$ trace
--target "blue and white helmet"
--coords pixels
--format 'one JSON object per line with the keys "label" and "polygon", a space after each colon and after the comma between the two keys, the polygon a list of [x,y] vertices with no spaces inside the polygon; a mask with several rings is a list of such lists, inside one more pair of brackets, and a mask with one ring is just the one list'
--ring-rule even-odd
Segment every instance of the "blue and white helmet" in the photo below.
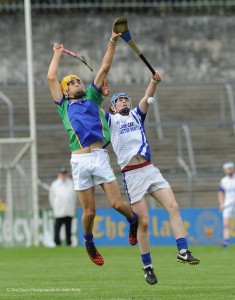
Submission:
{"label": "blue and white helmet", "polygon": [[126,93],[122,92],[117,93],[113,94],[113,95],[110,101],[110,105],[111,107],[116,105],[116,100],[120,98],[127,98],[130,102],[130,106],[131,104],[131,100],[130,96]]}

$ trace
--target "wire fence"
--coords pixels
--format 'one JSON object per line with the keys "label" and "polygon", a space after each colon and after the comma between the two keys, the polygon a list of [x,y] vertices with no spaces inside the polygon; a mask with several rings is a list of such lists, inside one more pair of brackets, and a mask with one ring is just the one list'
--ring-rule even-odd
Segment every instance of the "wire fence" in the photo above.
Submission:
{"label": "wire fence", "polygon": [[[154,13],[177,13],[181,14],[198,13],[226,14],[235,12],[235,0],[147,0],[149,1],[137,0],[119,1],[111,0],[72,0],[68,1],[56,0],[31,0],[32,11],[41,12],[51,12],[66,11],[70,12],[79,11],[99,11],[103,12],[112,11],[139,12],[148,11]],[[15,13],[24,10],[24,0],[0,0],[0,13]]]}

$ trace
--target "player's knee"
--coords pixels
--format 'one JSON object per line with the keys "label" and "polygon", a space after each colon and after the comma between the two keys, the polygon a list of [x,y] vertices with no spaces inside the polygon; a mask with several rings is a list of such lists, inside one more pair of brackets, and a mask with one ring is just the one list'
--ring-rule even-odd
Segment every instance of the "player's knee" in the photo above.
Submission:
{"label": "player's knee", "polygon": [[123,206],[123,202],[120,200],[116,201],[113,201],[111,204],[112,208],[118,211],[122,210]]}
{"label": "player's knee", "polygon": [[144,218],[139,218],[138,221],[139,221],[139,225],[142,231],[147,231],[149,227],[149,217],[142,217]]}
{"label": "player's knee", "polygon": [[229,229],[230,228],[230,224],[228,222],[224,222],[223,225],[224,229]]}
{"label": "player's knee", "polygon": [[169,208],[169,212],[172,214],[178,214],[180,212],[178,203],[175,201],[174,202],[170,204]]}
{"label": "player's knee", "polygon": [[83,217],[89,220],[89,221],[93,221],[95,217],[96,213],[95,215],[95,211],[91,210],[87,211],[85,211],[83,216],[85,216]]}

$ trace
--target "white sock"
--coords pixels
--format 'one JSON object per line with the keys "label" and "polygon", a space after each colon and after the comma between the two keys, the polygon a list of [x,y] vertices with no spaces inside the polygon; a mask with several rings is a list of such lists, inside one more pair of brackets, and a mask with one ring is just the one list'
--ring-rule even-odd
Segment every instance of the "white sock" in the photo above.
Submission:
{"label": "white sock", "polygon": [[148,264],[150,265],[145,265],[144,268],[145,269],[149,267],[153,268],[152,264]]}
{"label": "white sock", "polygon": [[187,249],[182,249],[178,252],[181,254],[183,254],[187,252]]}

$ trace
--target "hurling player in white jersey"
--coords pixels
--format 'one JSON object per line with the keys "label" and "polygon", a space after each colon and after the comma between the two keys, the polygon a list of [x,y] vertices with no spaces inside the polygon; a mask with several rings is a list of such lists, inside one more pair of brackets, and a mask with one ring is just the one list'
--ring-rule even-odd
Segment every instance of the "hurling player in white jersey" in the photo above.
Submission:
{"label": "hurling player in white jersey", "polygon": [[219,205],[223,215],[223,245],[224,247],[228,247],[230,239],[230,223],[231,219],[235,218],[235,167],[233,162],[226,162],[223,166],[224,173],[227,175],[221,179],[219,187],[218,196]]}
{"label": "hurling player in white jersey", "polygon": [[160,74],[158,71],[153,75],[144,95],[136,108],[132,109],[132,104],[129,95],[125,93],[117,93],[112,96],[111,101],[110,112],[105,113],[111,132],[111,140],[113,148],[122,171],[124,188],[125,188],[130,204],[137,215],[139,221],[137,232],[137,237],[141,254],[141,258],[144,266],[144,273],[146,281],[150,284],[157,284],[157,278],[154,272],[150,254],[149,235],[148,231],[149,221],[148,206],[145,198],[145,194],[149,194],[163,206],[168,212],[171,226],[179,252],[177,257],[177,261],[192,264],[197,264],[201,261],[192,256],[188,248],[181,216],[179,208],[169,184],[163,177],[158,169],[152,164],[149,144],[145,133],[144,124],[146,114],[149,108],[148,99],[154,96],[157,84],[162,80]]}

